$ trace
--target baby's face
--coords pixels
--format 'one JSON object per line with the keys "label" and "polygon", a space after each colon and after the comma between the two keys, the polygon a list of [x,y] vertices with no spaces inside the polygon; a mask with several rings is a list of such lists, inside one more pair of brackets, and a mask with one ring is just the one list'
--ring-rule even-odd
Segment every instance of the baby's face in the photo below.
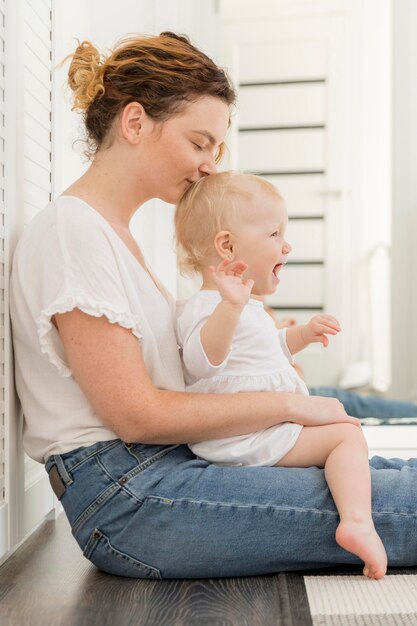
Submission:
{"label": "baby's face", "polygon": [[236,260],[241,260],[248,264],[248,268],[244,274],[244,279],[254,279],[254,286],[252,291],[254,295],[262,296],[274,293],[279,283],[279,273],[284,265],[291,250],[291,246],[285,239],[285,232],[288,219],[284,202],[276,194],[264,193],[258,193],[251,200],[247,200],[248,204],[242,213],[242,219],[234,231],[235,237],[233,255]]}

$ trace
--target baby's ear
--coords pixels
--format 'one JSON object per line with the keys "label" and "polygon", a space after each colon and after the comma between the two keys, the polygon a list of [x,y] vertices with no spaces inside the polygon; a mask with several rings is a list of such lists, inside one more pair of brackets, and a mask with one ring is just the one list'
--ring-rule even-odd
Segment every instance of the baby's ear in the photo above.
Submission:
{"label": "baby's ear", "polygon": [[214,246],[216,251],[220,258],[224,260],[228,260],[232,261],[234,259],[233,246],[233,238],[232,234],[228,231],[224,230],[216,234],[214,242]]}

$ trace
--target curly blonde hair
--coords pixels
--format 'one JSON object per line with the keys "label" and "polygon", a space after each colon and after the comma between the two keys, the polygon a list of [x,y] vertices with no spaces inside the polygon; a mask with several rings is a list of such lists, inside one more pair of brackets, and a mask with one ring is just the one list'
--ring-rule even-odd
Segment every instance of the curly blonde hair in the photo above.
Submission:
{"label": "curly blonde hair", "polygon": [[109,137],[109,132],[118,113],[130,102],[140,102],[149,116],[156,121],[164,121],[182,109],[186,104],[204,96],[218,97],[230,106],[235,102],[236,96],[232,85],[225,71],[217,66],[211,59],[190,43],[187,37],[170,32],[164,32],[156,36],[131,37],[123,38],[107,57],[100,54],[90,41],[80,42],[71,58],[68,81],[74,96],[73,108],[82,112],[85,124],[89,157],[93,156]]}
{"label": "curly blonde hair", "polygon": [[209,256],[214,250],[214,241],[217,234],[223,230],[233,231],[242,220],[251,220],[256,219],[250,203],[243,201],[253,199],[255,194],[266,193],[282,202],[282,197],[275,186],[259,176],[231,171],[226,171],[201,178],[187,189],[177,204],[174,217],[177,260],[178,267],[183,275],[192,275],[201,271]]}

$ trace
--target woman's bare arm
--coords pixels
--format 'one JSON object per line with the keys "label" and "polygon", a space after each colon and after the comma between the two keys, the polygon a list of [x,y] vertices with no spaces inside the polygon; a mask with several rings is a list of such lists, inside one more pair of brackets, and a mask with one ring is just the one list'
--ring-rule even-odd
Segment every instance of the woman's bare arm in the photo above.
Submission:
{"label": "woman's bare arm", "polygon": [[159,390],[155,388],[147,372],[138,341],[130,331],[108,321],[105,317],[96,318],[75,309],[71,312],[55,315],[55,321],[61,337],[72,373],[96,413],[111,430],[124,441],[162,444],[191,442],[238,435],[269,427],[284,421],[291,421],[309,425],[346,421],[358,423],[356,419],[347,416],[340,402],[334,399],[303,396],[297,394],[270,392],[255,392],[232,394],[197,394]]}

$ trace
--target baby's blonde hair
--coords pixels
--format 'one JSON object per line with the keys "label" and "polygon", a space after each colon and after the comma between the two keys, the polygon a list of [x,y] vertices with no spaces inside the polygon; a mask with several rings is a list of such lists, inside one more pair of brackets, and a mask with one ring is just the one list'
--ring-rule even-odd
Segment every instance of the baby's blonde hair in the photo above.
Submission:
{"label": "baby's blonde hair", "polygon": [[250,200],[259,193],[267,193],[274,196],[278,200],[283,200],[276,187],[264,179],[258,176],[230,171],[220,173],[203,177],[189,187],[180,200],[176,207],[174,220],[178,267],[183,274],[192,274],[201,272],[206,258],[214,249],[214,242],[216,234],[223,230],[232,230],[238,221],[256,218],[247,202],[241,200]]}

